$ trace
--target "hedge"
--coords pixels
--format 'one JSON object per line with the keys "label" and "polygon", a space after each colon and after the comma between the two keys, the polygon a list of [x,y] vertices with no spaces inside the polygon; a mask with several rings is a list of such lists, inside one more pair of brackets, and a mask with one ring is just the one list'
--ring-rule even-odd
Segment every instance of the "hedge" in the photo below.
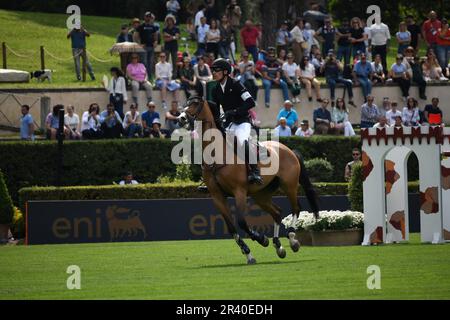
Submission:
{"label": "hedge", "polygon": [[[176,166],[170,160],[171,148],[177,143],[168,140],[152,139],[122,139],[124,140],[70,141],[64,143],[64,155],[62,185],[67,186],[100,185],[109,185],[122,179],[123,174],[128,170],[132,171],[136,179],[142,183],[154,183],[160,175],[174,175]],[[54,186],[56,182],[57,152],[57,143],[53,141],[42,141],[33,143],[25,142],[6,142],[0,143],[0,168],[4,173],[7,185],[14,202],[17,203],[19,188],[35,186]],[[281,138],[280,141],[292,149],[299,150],[305,159],[322,158],[327,160],[334,166],[332,182],[344,182],[344,169],[347,162],[351,160],[351,149],[360,146],[360,136],[350,138],[330,136],[316,136],[309,138]],[[417,159],[415,164],[409,166],[411,180],[417,180]],[[197,182],[201,174],[199,165],[192,165],[193,177]]]}
{"label": "hedge", "polygon": [[0,224],[9,224],[11,223],[13,219],[14,211],[13,203],[9,194],[8,189],[4,180],[2,172],[0,170]]}

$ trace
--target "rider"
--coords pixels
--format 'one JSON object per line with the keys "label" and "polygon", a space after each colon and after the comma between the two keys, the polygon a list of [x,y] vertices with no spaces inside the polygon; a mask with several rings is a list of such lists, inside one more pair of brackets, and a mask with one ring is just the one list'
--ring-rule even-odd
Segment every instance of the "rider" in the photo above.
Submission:
{"label": "rider", "polygon": [[249,164],[250,170],[248,177],[249,184],[262,184],[263,182],[259,169],[256,163],[250,163],[250,147],[249,140],[251,133],[251,122],[249,110],[255,106],[255,101],[245,87],[238,81],[231,78],[232,67],[228,61],[224,59],[218,59],[213,62],[211,69],[212,69],[214,80],[216,80],[217,84],[212,93],[212,99],[214,103],[211,107],[216,121],[220,118],[220,106],[222,106],[226,121],[226,132],[231,134],[237,138],[238,143],[238,147],[244,146],[245,150],[245,161]]}

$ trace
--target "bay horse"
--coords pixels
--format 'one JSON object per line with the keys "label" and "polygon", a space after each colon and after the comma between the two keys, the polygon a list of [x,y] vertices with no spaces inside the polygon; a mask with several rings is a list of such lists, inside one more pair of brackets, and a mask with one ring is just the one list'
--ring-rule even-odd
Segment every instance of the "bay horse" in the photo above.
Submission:
{"label": "bay horse", "polygon": [[[300,214],[300,204],[297,197],[299,184],[303,187],[304,191],[315,217],[318,218],[318,200],[314,189],[307,174],[304,163],[300,154],[294,152],[284,145],[276,141],[266,141],[259,144],[269,152],[271,161],[279,161],[278,170],[275,174],[268,175],[262,174],[264,183],[260,185],[249,185],[247,179],[247,168],[246,163],[235,161],[231,164],[206,166],[203,159],[202,172],[203,180],[207,187],[215,206],[220,212],[230,232],[246,258],[248,264],[255,264],[256,262],[244,240],[240,237],[234,224],[227,201],[227,196],[234,196],[236,203],[238,226],[255,241],[265,247],[269,246],[269,241],[266,236],[250,229],[245,219],[247,211],[247,197],[251,196],[259,207],[271,215],[274,221],[274,231],[273,242],[277,255],[281,258],[286,257],[286,250],[282,247],[279,237],[279,230],[281,222],[281,208],[272,202],[272,195],[280,188],[287,196],[292,210],[294,223]],[[193,97],[187,100],[183,111],[178,118],[179,124],[184,128],[193,131],[195,121],[202,121],[202,138],[211,129],[218,129],[213,114],[207,101],[200,97]],[[295,252],[299,251],[300,244],[295,235],[295,231],[292,227],[287,229],[287,235],[291,249]],[[213,142],[202,139],[202,152]],[[258,165],[262,168],[268,164],[262,165],[260,161]],[[223,153],[227,152],[224,146]],[[234,154],[235,160],[238,155]],[[227,140],[221,135],[224,141]]]}

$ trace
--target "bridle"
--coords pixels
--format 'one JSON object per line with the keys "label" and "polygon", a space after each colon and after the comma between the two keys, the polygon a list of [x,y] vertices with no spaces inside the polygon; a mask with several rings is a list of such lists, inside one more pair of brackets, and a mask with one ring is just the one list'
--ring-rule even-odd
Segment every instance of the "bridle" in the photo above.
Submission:
{"label": "bridle", "polygon": [[[204,103],[203,98],[198,96],[193,96],[195,97],[190,97],[185,103],[184,108],[182,113],[178,118],[179,121],[182,127],[185,127],[188,123],[189,125],[191,130],[192,130],[194,126],[193,125],[195,121],[197,121],[198,117],[201,113],[203,111]],[[189,107],[194,103],[197,103],[197,107],[194,113],[195,114],[192,114],[188,111]]]}

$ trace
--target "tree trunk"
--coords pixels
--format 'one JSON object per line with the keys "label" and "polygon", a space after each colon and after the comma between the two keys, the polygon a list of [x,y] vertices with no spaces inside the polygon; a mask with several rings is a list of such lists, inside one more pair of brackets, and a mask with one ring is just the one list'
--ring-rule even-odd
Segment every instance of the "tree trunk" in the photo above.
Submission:
{"label": "tree trunk", "polygon": [[285,0],[264,0],[262,7],[262,26],[263,30],[262,38],[261,49],[266,49],[270,46],[275,46],[276,38],[277,20],[278,13],[277,11],[278,7],[278,3]]}

